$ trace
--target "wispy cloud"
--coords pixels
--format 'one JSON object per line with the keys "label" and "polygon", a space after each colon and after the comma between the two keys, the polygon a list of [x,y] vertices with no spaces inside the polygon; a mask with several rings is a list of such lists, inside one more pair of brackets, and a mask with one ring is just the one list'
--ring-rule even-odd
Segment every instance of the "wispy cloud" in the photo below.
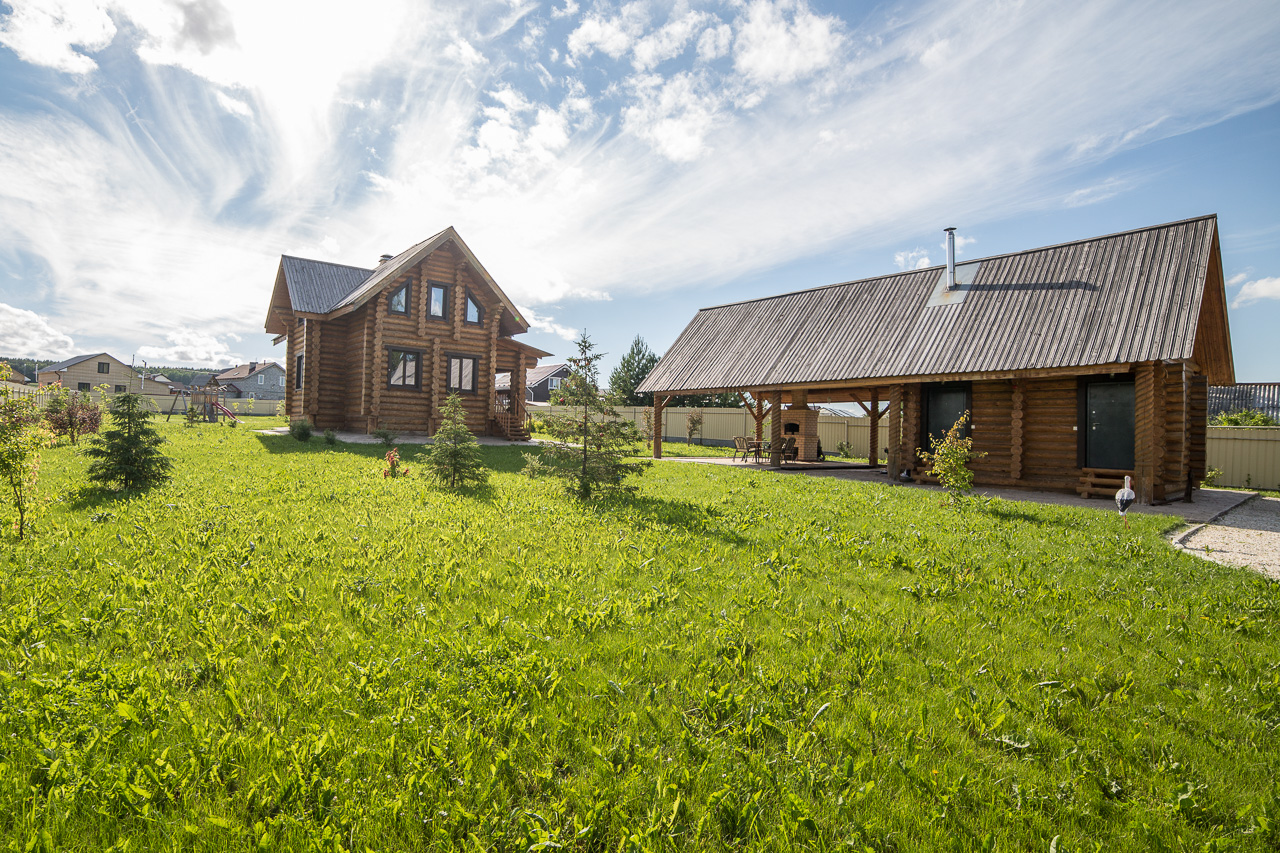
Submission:
{"label": "wispy cloud", "polygon": [[1230,303],[1232,308],[1239,308],[1263,300],[1280,300],[1280,277],[1267,277],[1246,282]]}
{"label": "wispy cloud", "polygon": [[[259,332],[278,254],[289,252],[366,265],[452,223],[516,302],[534,307],[716,284],[855,241],[875,245],[938,225],[938,211],[963,210],[969,222],[1048,205],[1086,204],[1131,189],[1122,178],[1082,188],[1071,177],[1120,151],[1207,125],[1278,98],[1280,20],[1263,5],[1187,5],[1172,15],[1153,0],[1088,5],[933,3],[894,20],[871,16],[854,27],[799,0],[599,4],[482,4],[421,9],[407,0],[370,0],[356,15],[317,9],[303,17],[259,0],[205,0],[187,5],[83,1],[17,4],[0,22],[0,41],[24,60],[76,76],[46,111],[0,113],[0,267],[20,277],[30,257],[48,266],[47,322],[80,340],[107,327],[160,352],[240,355],[231,336]],[[904,270],[928,261],[918,248],[895,258]],[[204,330],[209,340],[168,337],[183,328]],[[565,328],[534,314],[557,336]]]}

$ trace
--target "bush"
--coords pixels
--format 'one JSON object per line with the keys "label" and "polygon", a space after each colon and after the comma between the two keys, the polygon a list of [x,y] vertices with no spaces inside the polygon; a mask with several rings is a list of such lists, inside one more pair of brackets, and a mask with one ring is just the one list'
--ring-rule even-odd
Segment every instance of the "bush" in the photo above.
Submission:
{"label": "bush", "polygon": [[309,442],[313,434],[313,425],[306,418],[297,420],[291,422],[288,427],[290,435],[300,442]]}
{"label": "bush", "polygon": [[40,461],[39,450],[51,442],[52,436],[43,425],[41,415],[32,398],[16,395],[5,378],[11,373],[7,365],[0,363],[0,482],[8,483],[8,490],[17,511],[16,530],[19,540],[25,537],[28,512],[35,497]]}
{"label": "bush", "polygon": [[331,429],[326,429],[323,434],[324,441],[329,445],[332,446],[336,445],[337,441],[336,433]]}
{"label": "bush", "polygon": [[1212,417],[1209,421],[1210,425],[1219,426],[1280,426],[1280,422],[1260,410],[1246,409],[1240,411],[1228,413],[1220,413]]}
{"label": "bush", "polygon": [[67,437],[72,445],[76,445],[79,436],[97,433],[101,427],[102,413],[101,407],[86,393],[70,391],[60,387],[49,400],[44,413],[44,418],[53,434],[62,437]]}
{"label": "bush", "polygon": [[398,432],[387,429],[374,429],[371,434],[380,440],[384,445],[389,447],[393,445],[396,440],[399,436]]}
{"label": "bush", "polygon": [[973,472],[966,466],[974,459],[984,457],[987,453],[974,451],[972,438],[962,437],[964,426],[971,413],[965,410],[941,440],[930,435],[931,452],[921,451],[919,455],[946,490],[951,501],[956,504],[973,490]]}
{"label": "bush", "polygon": [[165,441],[149,423],[155,413],[140,393],[124,393],[116,396],[111,405],[112,426],[95,439],[85,453],[94,460],[88,468],[88,475],[91,480],[105,486],[128,490],[144,489],[166,482],[171,475],[172,460],[160,453],[158,446]]}
{"label": "bush", "polygon": [[686,416],[686,421],[687,443],[691,445],[695,435],[701,437],[704,420],[704,413],[700,408],[689,411]]}
{"label": "bush", "polygon": [[1201,488],[1215,488],[1219,479],[1223,476],[1223,471],[1214,467],[1209,467],[1206,471],[1203,479],[1201,483]]}
{"label": "bush", "polygon": [[836,451],[839,456],[846,458],[853,458],[854,454],[852,445],[849,441],[842,440],[837,443]]}

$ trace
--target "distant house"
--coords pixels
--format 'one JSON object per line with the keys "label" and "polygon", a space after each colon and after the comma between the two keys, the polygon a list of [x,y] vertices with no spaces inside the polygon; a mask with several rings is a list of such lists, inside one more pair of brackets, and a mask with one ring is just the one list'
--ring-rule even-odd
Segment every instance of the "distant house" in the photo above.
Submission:
{"label": "distant house", "polygon": [[[569,368],[567,364],[561,363],[533,367],[526,370],[526,387],[525,402],[544,403],[549,402],[551,392],[558,389],[563,381],[569,377]],[[510,394],[510,372],[503,372],[496,375],[496,387],[499,394]]]}
{"label": "distant house", "polygon": [[9,382],[18,385],[23,385],[28,384],[31,380],[23,373],[4,363],[0,363],[0,365],[9,367],[10,372],[6,379]]}
{"label": "distant house", "polygon": [[[458,393],[471,431],[513,438],[523,436],[523,383],[526,367],[549,354],[514,338],[530,329],[526,320],[451,227],[368,269],[286,256],[280,260],[265,326],[266,332],[287,341],[286,408],[291,419],[308,418],[316,427],[370,431],[381,428],[434,433],[441,421],[441,410],[448,395]],[[494,376],[500,371],[515,372],[518,380],[509,409],[499,408]]]}
{"label": "distant house", "polygon": [[286,395],[286,373],[283,367],[273,361],[242,364],[217,374],[214,378],[217,383],[225,387],[229,398],[265,400],[283,400]]}
{"label": "distant house", "polygon": [[1240,383],[1235,385],[1223,386],[1210,386],[1208,412],[1210,418],[1220,414],[1226,414],[1250,410],[1259,411],[1275,419],[1280,420],[1280,383]]}
{"label": "distant house", "polygon": [[122,393],[127,392],[160,395],[168,395],[168,386],[144,377],[132,367],[107,353],[98,353],[78,356],[38,369],[37,380],[41,388],[58,382],[68,390],[89,392],[104,384],[110,393]]}
{"label": "distant house", "polygon": [[[656,417],[672,396],[729,392],[750,393],[758,432],[770,415],[771,465],[780,465],[784,434],[796,435],[800,461],[817,459],[817,403],[853,401],[871,416],[871,461],[886,447],[891,479],[930,477],[919,451],[967,414],[964,430],[982,456],[970,464],[978,484],[1078,491],[1086,495],[1112,495],[1127,474],[1142,504],[1192,496],[1205,474],[1208,384],[1232,385],[1234,375],[1217,220],[1213,215],[956,264],[951,248],[948,264],[701,309],[637,390],[655,394]],[[887,400],[888,434],[880,433],[881,404]],[[654,455],[661,456],[661,438],[655,438]]]}

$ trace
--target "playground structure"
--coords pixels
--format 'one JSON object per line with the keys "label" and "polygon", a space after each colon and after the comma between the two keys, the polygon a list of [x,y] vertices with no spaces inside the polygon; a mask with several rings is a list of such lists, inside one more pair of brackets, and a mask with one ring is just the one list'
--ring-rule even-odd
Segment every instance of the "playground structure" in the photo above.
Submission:
{"label": "playground structure", "polygon": [[188,411],[195,411],[197,419],[202,419],[211,423],[218,422],[220,418],[230,420],[232,427],[241,422],[226,405],[226,386],[209,384],[203,387],[177,393],[171,405],[165,421],[170,419],[175,412],[190,417]]}

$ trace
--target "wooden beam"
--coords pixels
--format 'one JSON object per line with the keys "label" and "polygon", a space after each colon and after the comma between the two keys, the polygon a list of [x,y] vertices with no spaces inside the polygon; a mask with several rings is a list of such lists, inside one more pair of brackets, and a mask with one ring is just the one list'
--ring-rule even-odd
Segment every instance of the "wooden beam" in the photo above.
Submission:
{"label": "wooden beam", "polygon": [[654,399],[654,424],[653,459],[662,459],[663,411],[665,407],[667,398],[663,396],[655,394]]}
{"label": "wooden beam", "polygon": [[[873,466],[878,465],[879,453],[879,421],[880,417],[878,389],[872,388],[871,393],[871,405],[868,414],[870,420],[869,425],[869,463]],[[858,405],[862,405],[860,400]]]}
{"label": "wooden beam", "polygon": [[[770,466],[776,468],[782,466],[782,449],[783,427],[782,418],[774,416],[771,418],[770,441]],[[771,414],[781,412],[782,406],[782,391],[774,390],[771,395],[771,403],[770,410]]]}

